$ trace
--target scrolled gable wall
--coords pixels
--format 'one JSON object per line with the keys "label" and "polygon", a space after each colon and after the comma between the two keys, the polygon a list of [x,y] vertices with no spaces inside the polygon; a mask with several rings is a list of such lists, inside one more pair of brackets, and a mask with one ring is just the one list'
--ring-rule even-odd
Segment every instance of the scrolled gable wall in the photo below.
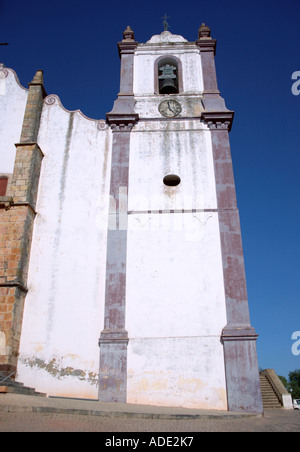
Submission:
{"label": "scrolled gable wall", "polygon": [[109,198],[109,180],[111,157],[111,134],[104,121],[89,120],[80,111],[70,112],[63,108],[57,96],[48,96],[45,100],[42,114],[38,140],[44,151],[44,158],[41,172],[37,205],[37,213],[33,235],[28,281],[28,293],[26,298],[18,368],[18,379],[23,382],[51,395],[97,398],[97,390],[99,366],[99,353],[98,340],[103,321],[108,206]]}

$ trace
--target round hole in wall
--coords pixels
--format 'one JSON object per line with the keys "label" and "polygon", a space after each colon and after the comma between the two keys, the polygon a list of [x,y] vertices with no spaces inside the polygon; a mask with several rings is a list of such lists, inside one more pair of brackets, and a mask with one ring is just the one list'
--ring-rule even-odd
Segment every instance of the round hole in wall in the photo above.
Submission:
{"label": "round hole in wall", "polygon": [[168,175],[166,175],[163,180],[163,183],[168,186],[176,186],[180,184],[181,180],[179,176],[178,175],[170,174]]}

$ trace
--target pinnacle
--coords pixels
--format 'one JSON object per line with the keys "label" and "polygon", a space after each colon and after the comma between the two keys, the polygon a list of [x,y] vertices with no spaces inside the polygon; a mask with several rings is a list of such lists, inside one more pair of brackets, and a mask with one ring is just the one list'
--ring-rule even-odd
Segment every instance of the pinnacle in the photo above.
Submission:
{"label": "pinnacle", "polygon": [[199,39],[204,38],[210,38],[211,34],[211,29],[204,23],[203,22],[199,29],[198,35]]}
{"label": "pinnacle", "polygon": [[135,38],[134,37],[134,33],[130,26],[128,25],[124,32],[123,33],[123,37],[124,39],[122,40],[133,40],[133,42]]}
{"label": "pinnacle", "polygon": [[36,84],[43,84],[43,72],[42,70],[38,70],[35,75],[31,83]]}

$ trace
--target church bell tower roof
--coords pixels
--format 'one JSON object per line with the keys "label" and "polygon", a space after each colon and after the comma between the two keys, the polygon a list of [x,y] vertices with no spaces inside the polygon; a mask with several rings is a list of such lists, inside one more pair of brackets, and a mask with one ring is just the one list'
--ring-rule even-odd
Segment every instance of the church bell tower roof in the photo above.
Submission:
{"label": "church bell tower roof", "polygon": [[188,42],[185,38],[180,35],[176,35],[167,30],[165,30],[159,35],[154,35],[148,42],[147,40],[147,44],[151,44],[168,43],[177,43]]}

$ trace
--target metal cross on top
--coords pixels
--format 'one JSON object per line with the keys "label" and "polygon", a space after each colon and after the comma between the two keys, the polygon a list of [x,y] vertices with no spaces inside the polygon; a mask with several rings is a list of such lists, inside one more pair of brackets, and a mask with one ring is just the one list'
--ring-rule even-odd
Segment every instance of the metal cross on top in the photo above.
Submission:
{"label": "metal cross on top", "polygon": [[161,18],[163,19],[164,31],[167,31],[169,27],[169,25],[167,21],[167,19],[170,17],[165,14],[165,16]]}

